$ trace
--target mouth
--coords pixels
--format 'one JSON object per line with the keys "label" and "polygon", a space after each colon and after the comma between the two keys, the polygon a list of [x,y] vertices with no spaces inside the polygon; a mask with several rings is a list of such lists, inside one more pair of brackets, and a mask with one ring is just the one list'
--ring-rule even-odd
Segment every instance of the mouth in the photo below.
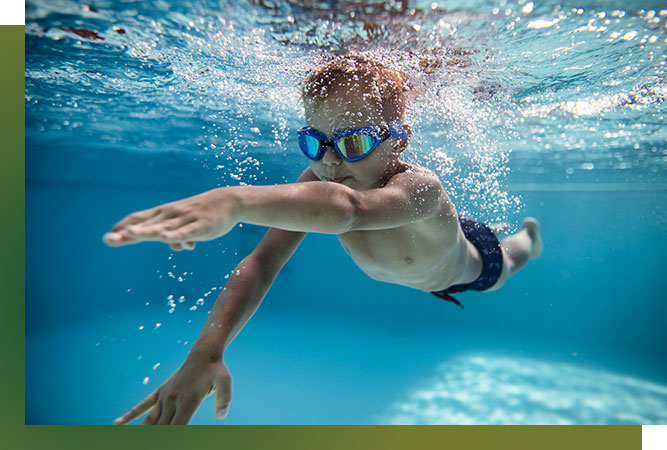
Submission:
{"label": "mouth", "polygon": [[341,183],[345,180],[349,178],[350,177],[337,177],[333,178],[327,177],[323,177],[324,181],[327,181],[337,183]]}

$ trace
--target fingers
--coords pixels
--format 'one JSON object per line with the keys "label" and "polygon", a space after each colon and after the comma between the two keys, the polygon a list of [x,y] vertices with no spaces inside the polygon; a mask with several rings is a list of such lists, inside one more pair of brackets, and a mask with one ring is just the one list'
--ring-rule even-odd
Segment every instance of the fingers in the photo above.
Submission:
{"label": "fingers", "polygon": [[137,243],[147,240],[142,238],[130,235],[130,234],[119,232],[111,232],[113,233],[108,233],[103,236],[103,241],[108,245],[112,247],[116,247],[128,245]]}
{"label": "fingers", "polygon": [[161,406],[158,402],[155,405],[148,414],[147,414],[142,423],[144,425],[154,425],[156,424],[161,412]]}
{"label": "fingers", "polygon": [[164,239],[162,235],[165,232],[169,232],[173,230],[180,229],[186,225],[194,223],[197,219],[190,217],[179,217],[167,219],[157,217],[156,220],[149,223],[143,223],[126,227],[125,233],[143,240],[184,240],[182,239]]}
{"label": "fingers", "polygon": [[184,248],[188,249],[189,250],[194,250],[194,249],[196,245],[194,241],[188,241],[183,244]]}
{"label": "fingers", "polygon": [[[168,219],[163,215],[158,215],[146,221],[121,228],[114,227],[110,232],[104,235],[103,239],[106,244],[110,246],[119,246],[132,244],[148,240],[169,241],[179,241],[184,239],[165,239],[162,235],[163,233],[178,229],[195,222],[197,219],[190,217],[177,217]],[[185,247],[190,249],[191,245]]]}
{"label": "fingers", "polygon": [[185,225],[173,230],[167,230],[161,233],[160,237],[164,240],[169,241],[183,241],[187,239],[191,241],[197,238],[202,237],[202,225],[198,222],[194,221],[186,224]]}
{"label": "fingers", "polygon": [[161,407],[161,412],[159,417],[155,423],[157,425],[169,425],[172,421],[175,411],[175,405],[173,401],[166,401],[162,408]]}
{"label": "fingers", "polygon": [[128,423],[140,416],[147,410],[152,407],[151,411],[146,416],[141,424],[145,425],[163,425],[176,424],[183,425],[188,424],[201,402],[179,402],[178,407],[174,400],[165,400],[159,401],[157,395],[157,390],[126,414],[114,420],[113,425],[123,425]]}
{"label": "fingers", "polygon": [[134,213],[128,216],[113,226],[111,230],[104,235],[103,239],[106,244],[110,246],[116,246],[125,245],[137,242],[139,241],[135,238],[127,233],[127,228],[137,225],[160,216],[162,212],[162,208],[158,207],[147,210]]}
{"label": "fingers", "polygon": [[231,379],[227,377],[224,377],[216,380],[215,385],[216,393],[215,391],[214,409],[216,416],[220,419],[227,417],[230,401],[231,403]]}
{"label": "fingers", "polygon": [[115,232],[120,230],[128,226],[148,220],[158,215],[162,212],[162,208],[158,207],[133,213],[129,215],[120,221],[112,227],[111,232]]}
{"label": "fingers", "polygon": [[122,416],[114,420],[114,425],[121,425],[126,424],[132,421],[143,414],[146,411],[152,407],[157,403],[158,391],[156,390],[133,408],[129,412]]}
{"label": "fingers", "polygon": [[171,422],[172,425],[187,425],[196,411],[199,405],[194,403],[189,403],[185,404],[179,404],[177,408],[173,418]]}
{"label": "fingers", "polygon": [[175,251],[180,251],[184,249],[189,250],[194,250],[195,246],[195,242],[191,241],[186,241],[188,242],[179,242],[169,243],[170,248]]}

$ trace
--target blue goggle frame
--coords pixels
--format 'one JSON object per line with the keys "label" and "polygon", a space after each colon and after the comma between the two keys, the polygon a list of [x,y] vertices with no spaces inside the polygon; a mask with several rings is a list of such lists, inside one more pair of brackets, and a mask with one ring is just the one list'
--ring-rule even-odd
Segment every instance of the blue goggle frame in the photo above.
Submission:
{"label": "blue goggle frame", "polygon": [[330,140],[321,132],[313,128],[305,127],[297,130],[299,145],[305,156],[312,160],[320,160],[324,155],[328,146],[332,146],[345,161],[356,161],[367,156],[384,141],[392,137],[403,139],[407,138],[407,131],[401,126],[397,127],[393,126],[386,127],[369,126],[341,131]]}

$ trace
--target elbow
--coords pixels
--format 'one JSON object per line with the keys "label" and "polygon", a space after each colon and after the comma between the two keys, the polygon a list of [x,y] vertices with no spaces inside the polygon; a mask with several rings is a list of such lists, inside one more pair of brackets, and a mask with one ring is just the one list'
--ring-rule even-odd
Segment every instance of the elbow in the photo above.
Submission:
{"label": "elbow", "polygon": [[346,197],[341,209],[340,226],[340,231],[336,234],[341,234],[346,232],[353,231],[360,228],[364,215],[363,203],[360,198],[358,192],[351,189],[346,193]]}
{"label": "elbow", "polygon": [[257,278],[263,276],[263,272],[264,268],[259,259],[254,253],[247,256],[240,262],[232,273],[232,277],[240,277],[249,278],[251,282],[258,282]]}
{"label": "elbow", "polygon": [[262,290],[271,285],[282,267],[282,264],[270,258],[264,258],[254,252],[241,261],[230,278],[237,278],[242,279],[242,281]]}

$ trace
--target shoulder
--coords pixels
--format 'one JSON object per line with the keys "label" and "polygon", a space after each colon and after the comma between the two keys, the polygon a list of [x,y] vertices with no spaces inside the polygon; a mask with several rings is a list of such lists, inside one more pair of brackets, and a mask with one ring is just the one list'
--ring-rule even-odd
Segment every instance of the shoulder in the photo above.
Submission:
{"label": "shoulder", "polygon": [[434,195],[439,196],[445,193],[444,189],[439,178],[431,171],[422,167],[413,165],[405,164],[401,169],[388,180],[384,187],[389,188],[402,187],[416,194],[422,194],[430,196]]}
{"label": "shoulder", "polygon": [[429,204],[437,209],[440,213],[448,216],[452,215],[456,216],[456,210],[441,182],[438,176],[429,169],[419,166],[406,164],[403,170],[393,176],[388,182],[385,187],[402,189],[408,194],[413,201],[424,204]]}
{"label": "shoulder", "polygon": [[399,181],[408,181],[408,180],[428,183],[433,184],[441,185],[439,178],[429,169],[416,165],[404,163],[391,178],[388,183]]}

